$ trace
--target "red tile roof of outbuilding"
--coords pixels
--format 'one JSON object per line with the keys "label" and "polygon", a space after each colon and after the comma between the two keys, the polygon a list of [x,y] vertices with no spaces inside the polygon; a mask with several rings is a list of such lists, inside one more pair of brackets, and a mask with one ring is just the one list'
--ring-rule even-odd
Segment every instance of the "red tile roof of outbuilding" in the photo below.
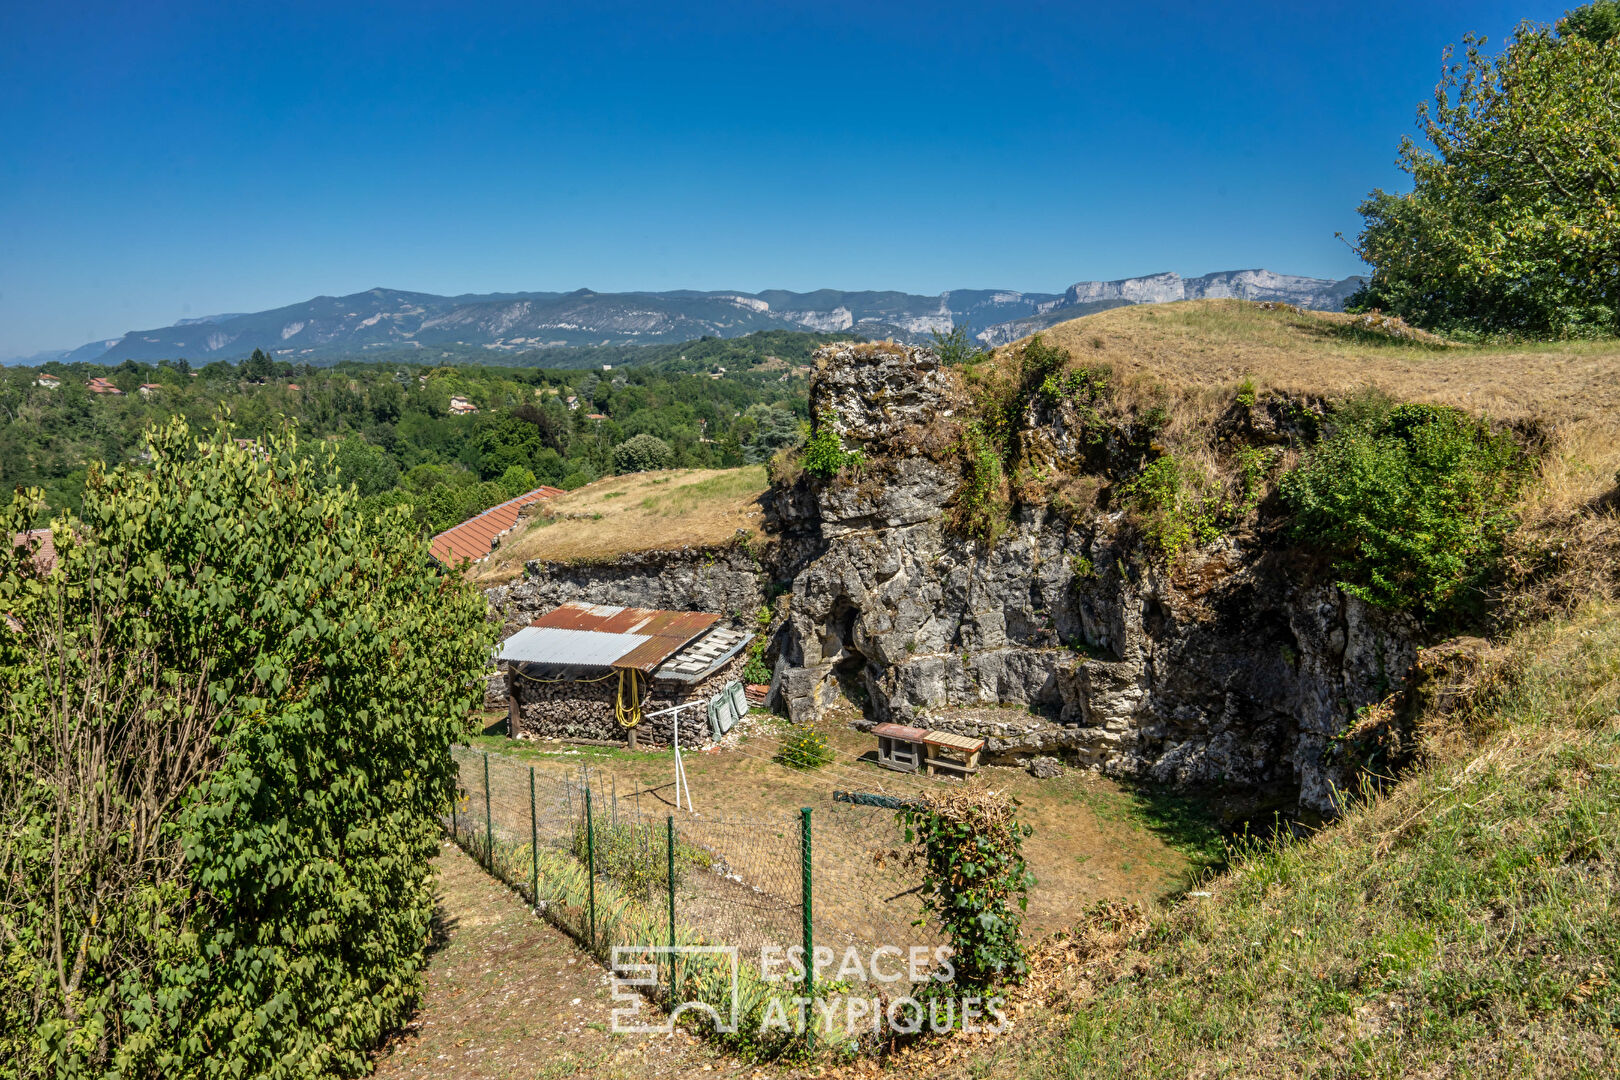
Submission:
{"label": "red tile roof of outbuilding", "polygon": [[497,539],[516,525],[522,508],[563,493],[559,488],[543,486],[490,508],[461,524],[434,537],[430,547],[430,554],[443,565],[453,566],[465,561],[480,561],[490,555]]}
{"label": "red tile roof of outbuilding", "polygon": [[32,552],[34,569],[41,574],[48,574],[54,566],[56,558],[53,535],[50,529],[46,528],[13,534],[13,543],[15,547],[26,547]]}

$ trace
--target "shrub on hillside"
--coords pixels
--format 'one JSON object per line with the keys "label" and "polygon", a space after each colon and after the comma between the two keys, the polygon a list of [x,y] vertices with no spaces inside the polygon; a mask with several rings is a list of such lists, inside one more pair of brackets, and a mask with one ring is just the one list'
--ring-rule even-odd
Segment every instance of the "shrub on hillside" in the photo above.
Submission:
{"label": "shrub on hillside", "polygon": [[617,474],[640,472],[670,468],[674,461],[674,454],[667,442],[651,434],[641,433],[614,447],[612,454],[614,470]]}
{"label": "shrub on hillside", "polygon": [[[13,556],[0,579],[0,681],[0,791],[9,830],[0,869],[0,1060],[20,1076],[358,1076],[370,1070],[368,1051],[406,1016],[416,994],[434,906],[428,864],[454,784],[448,741],[461,730],[492,640],[481,595],[430,564],[418,529],[402,511],[363,516],[351,491],[333,485],[290,435],[266,438],[263,451],[237,446],[224,430],[201,442],[178,420],[148,436],[149,464],[91,471],[80,521],[57,523],[58,565],[42,578]],[[10,530],[30,511],[20,498],[4,513]]]}
{"label": "shrub on hillside", "polygon": [[1296,536],[1334,552],[1345,590],[1374,604],[1430,616],[1459,614],[1478,603],[1513,521],[1509,503],[1527,471],[1527,457],[1510,435],[1495,433],[1487,422],[1445,405],[1396,405],[1365,398],[1341,410],[1337,430],[1310,451],[1281,482],[1282,495],[1294,513]]}

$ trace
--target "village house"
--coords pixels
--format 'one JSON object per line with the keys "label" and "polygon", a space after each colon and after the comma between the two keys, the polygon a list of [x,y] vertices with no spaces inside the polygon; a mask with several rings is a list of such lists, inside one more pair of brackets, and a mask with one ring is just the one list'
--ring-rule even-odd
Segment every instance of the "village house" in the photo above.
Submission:
{"label": "village house", "polygon": [[565,399],[568,408],[572,411],[578,409],[579,405],[577,396],[571,395]]}
{"label": "village house", "polygon": [[48,389],[57,389],[61,384],[61,380],[56,376],[46,373],[41,373],[34,379],[34,385]]}
{"label": "village house", "polygon": [[162,384],[144,383],[139,385],[138,390],[141,396],[149,398],[159,391],[163,389]]}
{"label": "village house", "polygon": [[[496,657],[507,683],[509,732],[517,738],[549,738],[619,745],[670,745],[678,716],[680,745],[699,747],[724,734],[748,709],[739,678],[752,632],[720,625],[721,617],[715,613],[643,609],[572,602],[562,604],[504,640]],[[677,705],[689,706],[676,713],[663,712]]]}
{"label": "village house", "polygon": [[478,407],[462,396],[453,396],[450,400],[448,409],[451,414],[464,415],[478,412]]}
{"label": "village house", "polygon": [[605,414],[597,413],[591,413],[586,415],[586,419],[595,422],[601,422],[607,420],[608,418]]}
{"label": "village house", "polygon": [[122,395],[123,391],[102,377],[91,377],[87,384],[87,389],[92,393],[102,395],[108,394],[115,395]]}

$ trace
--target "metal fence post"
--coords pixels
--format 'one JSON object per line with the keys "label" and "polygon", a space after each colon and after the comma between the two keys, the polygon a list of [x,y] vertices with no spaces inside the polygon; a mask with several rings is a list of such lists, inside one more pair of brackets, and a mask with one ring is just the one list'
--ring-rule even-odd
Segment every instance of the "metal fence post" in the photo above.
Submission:
{"label": "metal fence post", "polygon": [[531,902],[533,906],[538,907],[538,841],[535,790],[535,773],[534,766],[529,767],[529,786],[531,817]]}
{"label": "metal fence post", "polygon": [[675,869],[674,817],[671,813],[666,819],[667,842],[668,925],[670,956],[670,1006],[672,1012],[675,1006],[677,995],[675,906]]}
{"label": "metal fence post", "polygon": [[594,858],[594,833],[591,790],[588,784],[585,789],[584,800],[586,824],[587,854],[589,893],[590,946],[594,949],[596,942],[596,914],[594,881],[595,877]]}
{"label": "metal fence post", "polygon": [[484,791],[486,811],[486,863],[491,872],[494,873],[491,805],[489,767],[489,755],[485,751],[483,755],[484,775]]}
{"label": "metal fence post", "polygon": [[[812,809],[804,806],[801,810],[801,865],[803,924],[802,929],[805,969],[805,998],[814,998],[814,964],[812,918]],[[807,1040],[812,1046],[814,1042],[814,1011],[812,1007],[806,1031]]]}

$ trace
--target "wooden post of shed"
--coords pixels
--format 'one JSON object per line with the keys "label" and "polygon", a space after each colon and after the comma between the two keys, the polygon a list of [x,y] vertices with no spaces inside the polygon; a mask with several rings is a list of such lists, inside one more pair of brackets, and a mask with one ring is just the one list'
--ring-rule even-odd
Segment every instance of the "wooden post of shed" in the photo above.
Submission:
{"label": "wooden post of shed", "polygon": [[508,738],[517,738],[520,713],[520,707],[517,690],[517,677],[514,672],[513,665],[508,662],[504,675],[509,700],[508,717]]}

